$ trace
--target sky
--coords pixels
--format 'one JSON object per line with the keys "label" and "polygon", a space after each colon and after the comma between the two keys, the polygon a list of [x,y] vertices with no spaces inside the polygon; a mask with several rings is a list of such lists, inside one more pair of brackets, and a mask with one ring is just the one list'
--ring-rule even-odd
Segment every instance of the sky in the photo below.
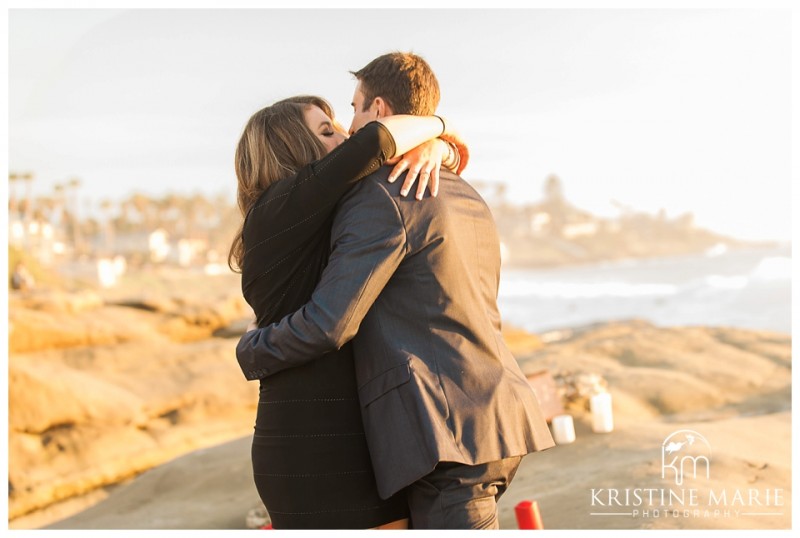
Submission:
{"label": "sky", "polygon": [[70,177],[80,177],[85,208],[138,191],[156,195],[172,192],[235,193],[233,150],[248,116],[271,102],[295,94],[315,93],[329,99],[343,124],[349,125],[355,81],[350,73],[380,54],[400,49],[423,55],[436,73],[443,93],[439,111],[461,130],[472,153],[465,180],[506,183],[508,198],[517,204],[539,201],[546,176],[555,173],[562,181],[569,201],[598,215],[614,217],[620,205],[652,213],[663,209],[670,218],[692,211],[699,226],[744,239],[791,240],[791,11],[784,9],[256,9],[9,9],[8,14],[9,172],[34,172],[34,191],[45,193]]}

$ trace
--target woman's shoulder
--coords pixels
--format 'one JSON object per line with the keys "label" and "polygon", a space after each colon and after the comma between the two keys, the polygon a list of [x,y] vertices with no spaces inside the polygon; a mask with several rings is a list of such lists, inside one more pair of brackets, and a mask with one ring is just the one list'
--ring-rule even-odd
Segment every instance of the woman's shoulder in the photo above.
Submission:
{"label": "woman's shoulder", "polygon": [[260,194],[246,215],[246,223],[252,217],[263,218],[275,214],[273,213],[264,209],[272,209],[268,206],[279,204],[284,199],[296,188],[297,184],[308,179],[310,175],[310,164],[295,174],[286,178],[275,181]]}

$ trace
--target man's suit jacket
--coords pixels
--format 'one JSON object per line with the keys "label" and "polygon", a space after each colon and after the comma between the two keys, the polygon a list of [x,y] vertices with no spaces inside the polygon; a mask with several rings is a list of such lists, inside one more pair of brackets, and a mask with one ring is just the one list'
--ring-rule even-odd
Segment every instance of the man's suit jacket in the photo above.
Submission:
{"label": "man's suit jacket", "polygon": [[489,208],[475,190],[459,177],[442,170],[439,196],[420,201],[399,195],[402,178],[392,184],[386,181],[390,168],[385,166],[354,187],[339,204],[333,225],[331,258],[309,304],[277,323],[245,334],[237,347],[237,357],[247,379],[256,379],[313,359],[353,339],[359,394],[367,439],[381,496],[386,497],[429,473],[440,460],[478,464],[549,448],[555,445],[534,393],[502,338],[497,299],[500,263],[499,240]]}

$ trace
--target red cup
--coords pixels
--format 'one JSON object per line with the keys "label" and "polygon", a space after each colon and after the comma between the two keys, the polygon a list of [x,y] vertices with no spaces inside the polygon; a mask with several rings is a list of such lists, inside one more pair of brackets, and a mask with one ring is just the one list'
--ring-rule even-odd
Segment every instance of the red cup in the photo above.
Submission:
{"label": "red cup", "polygon": [[519,530],[540,530],[544,529],[537,501],[525,500],[527,501],[522,501],[516,505],[515,510]]}

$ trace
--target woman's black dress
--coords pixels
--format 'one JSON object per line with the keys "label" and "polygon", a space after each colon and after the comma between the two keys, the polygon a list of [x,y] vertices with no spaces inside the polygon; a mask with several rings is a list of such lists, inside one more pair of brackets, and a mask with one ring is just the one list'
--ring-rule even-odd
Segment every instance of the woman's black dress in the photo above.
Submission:
{"label": "woman's black dress", "polygon": [[[399,495],[385,501],[379,498],[365,439],[357,393],[351,345],[347,344],[338,351],[326,354],[300,367],[289,369],[261,380],[259,402],[252,448],[252,458],[255,484],[276,529],[344,529],[367,528],[407,517],[405,498]],[[361,178],[378,169],[394,150],[394,142],[388,131],[379,123],[373,121],[322,159],[304,168],[294,177],[276,182],[260,197],[246,217],[243,233],[245,252],[242,270],[243,295],[256,313],[258,326],[266,326],[297,310],[309,300],[327,262],[332,221],[335,207],[342,195]]]}

